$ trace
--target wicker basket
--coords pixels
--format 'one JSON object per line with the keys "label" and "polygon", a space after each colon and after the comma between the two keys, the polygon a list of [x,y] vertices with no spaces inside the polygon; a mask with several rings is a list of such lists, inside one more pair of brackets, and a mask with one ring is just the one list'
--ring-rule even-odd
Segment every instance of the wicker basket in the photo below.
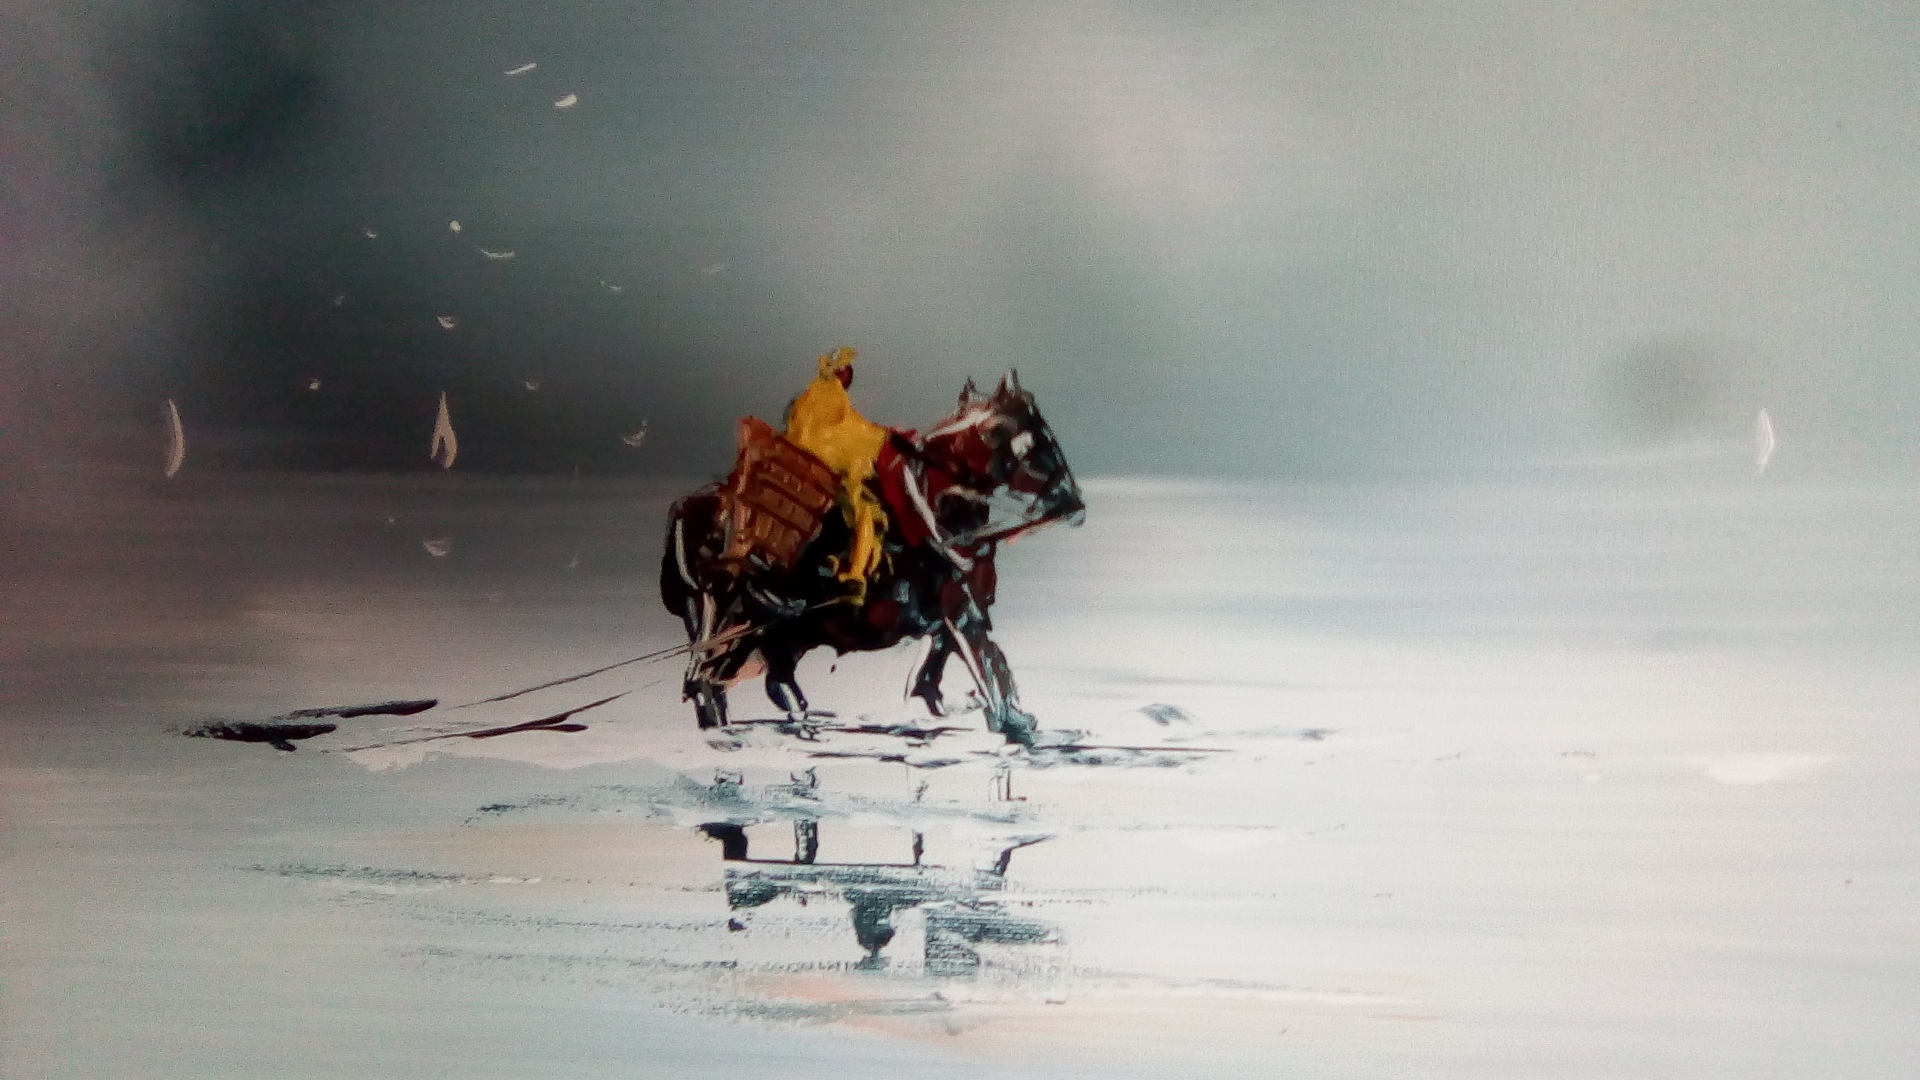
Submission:
{"label": "wicker basket", "polygon": [[720,562],[735,574],[770,569],[783,573],[792,569],[801,551],[820,533],[825,514],[835,506],[840,483],[830,468],[816,456],[790,442],[765,422],[748,416],[740,421],[738,462],[721,491],[723,512],[727,525],[727,545]]}

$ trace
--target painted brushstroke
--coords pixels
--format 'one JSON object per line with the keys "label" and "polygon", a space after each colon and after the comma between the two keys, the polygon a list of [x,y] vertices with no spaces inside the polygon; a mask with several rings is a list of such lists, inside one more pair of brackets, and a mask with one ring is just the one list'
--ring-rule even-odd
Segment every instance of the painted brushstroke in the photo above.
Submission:
{"label": "painted brushstroke", "polygon": [[167,403],[169,442],[163,474],[168,478],[175,476],[183,465],[186,451],[183,427],[176,405],[172,399],[168,399]]}
{"label": "painted brushstroke", "polygon": [[1159,725],[1166,726],[1175,723],[1190,723],[1193,717],[1177,706],[1164,703],[1153,703],[1142,707],[1139,711]]}
{"label": "painted brushstroke", "polygon": [[1774,453],[1777,443],[1774,427],[1768,409],[1761,408],[1756,418],[1753,439],[1753,453],[1757,473],[1764,473]]}
{"label": "painted brushstroke", "polygon": [[401,699],[354,705],[305,708],[281,714],[265,721],[241,721],[211,720],[180,733],[186,737],[219,739],[229,741],[263,743],[284,751],[294,751],[293,742],[312,738],[338,730],[336,724],[305,722],[323,718],[351,719],[373,716],[407,716],[419,714],[437,706],[437,699]]}
{"label": "painted brushstroke", "polygon": [[992,900],[990,895],[1002,889],[1014,851],[1049,838],[1018,838],[1002,849],[989,871],[908,864],[819,865],[813,862],[818,838],[806,829],[796,829],[796,852],[791,860],[751,860],[744,834],[723,826],[702,826],[704,834],[721,841],[723,860],[738,863],[758,863],[751,869],[728,866],[723,875],[728,908],[748,912],[787,897],[797,901],[816,893],[846,901],[854,938],[867,955],[860,966],[871,970],[887,966],[883,951],[895,938],[895,919],[904,909],[927,908],[923,965],[927,975],[941,978],[975,974],[982,961],[977,945],[1034,945],[1058,942],[1058,929]]}
{"label": "painted brushstroke", "polygon": [[512,724],[491,726],[473,730],[443,732],[417,737],[366,744],[343,748],[338,752],[349,753],[459,738],[486,739],[512,734],[539,731],[569,733],[588,730],[586,724],[568,722],[573,716],[604,705],[625,696],[624,692],[616,694],[570,709],[533,720]]}
{"label": "painted brushstroke", "polygon": [[367,886],[393,891],[424,891],[459,885],[513,885],[536,884],[542,879],[493,874],[471,875],[424,869],[377,867],[331,864],[284,863],[277,865],[256,865],[246,868],[252,871],[286,878]]}
{"label": "painted brushstroke", "polygon": [[444,469],[452,469],[458,450],[458,441],[451,423],[446,391],[442,391],[439,400],[438,411],[430,445],[430,459],[435,460]]}
{"label": "painted brushstroke", "polygon": [[327,734],[337,729],[335,724],[303,724],[268,722],[264,723],[213,721],[182,732],[186,737],[209,738],[240,742],[266,743],[276,749],[291,752],[296,749],[292,742]]}
{"label": "painted brushstroke", "polygon": [[279,715],[275,720],[290,720],[326,717],[355,718],[369,716],[410,716],[432,709],[438,705],[438,699],[403,699],[348,706],[301,709]]}
{"label": "painted brushstroke", "polygon": [[1027,805],[1017,802],[996,802],[973,806],[944,804],[825,790],[809,770],[784,783],[752,784],[724,771],[705,781],[683,774],[661,783],[601,785],[563,794],[531,796],[479,806],[475,820],[557,812],[567,815],[635,812],[648,819],[685,826],[723,824],[743,827],[800,820],[873,820],[908,829],[939,825],[1030,826],[1034,815]]}

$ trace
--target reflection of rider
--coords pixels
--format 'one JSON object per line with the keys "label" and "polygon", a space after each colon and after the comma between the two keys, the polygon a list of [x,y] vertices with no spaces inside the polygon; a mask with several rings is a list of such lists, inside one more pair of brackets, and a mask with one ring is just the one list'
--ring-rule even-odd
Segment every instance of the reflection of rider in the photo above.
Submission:
{"label": "reflection of rider", "polygon": [[854,407],[847,392],[853,378],[852,362],[857,352],[844,346],[818,358],[817,376],[787,409],[785,438],[823,460],[841,480],[841,507],[853,533],[848,554],[838,561],[837,579],[849,585],[852,602],[864,602],[867,578],[881,561],[880,540],[888,521],[881,504],[866,482],[874,475],[876,458],[887,438],[887,429],[868,421]]}

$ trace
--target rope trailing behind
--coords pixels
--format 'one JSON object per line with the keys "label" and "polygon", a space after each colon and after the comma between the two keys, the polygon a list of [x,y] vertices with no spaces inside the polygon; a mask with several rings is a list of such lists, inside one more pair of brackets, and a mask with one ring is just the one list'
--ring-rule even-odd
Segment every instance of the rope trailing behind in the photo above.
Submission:
{"label": "rope trailing behind", "polygon": [[793,614],[766,624],[744,624],[702,640],[652,652],[572,675],[453,707],[459,709],[504,701],[554,687],[586,679],[610,671],[635,664],[660,660],[696,652],[708,652],[728,644],[737,639],[828,605],[824,602],[812,605]]}

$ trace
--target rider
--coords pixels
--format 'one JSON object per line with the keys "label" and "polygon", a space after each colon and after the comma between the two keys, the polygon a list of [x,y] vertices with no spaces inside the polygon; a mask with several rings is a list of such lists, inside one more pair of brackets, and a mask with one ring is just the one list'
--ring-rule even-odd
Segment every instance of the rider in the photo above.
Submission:
{"label": "rider", "polygon": [[823,460],[841,480],[840,506],[853,532],[848,553],[834,559],[837,580],[848,586],[850,603],[864,603],[867,579],[881,561],[881,539],[888,522],[881,503],[866,483],[874,474],[876,460],[889,435],[887,429],[864,418],[853,405],[847,391],[852,382],[856,350],[842,346],[818,358],[817,375],[787,409],[784,437]]}

